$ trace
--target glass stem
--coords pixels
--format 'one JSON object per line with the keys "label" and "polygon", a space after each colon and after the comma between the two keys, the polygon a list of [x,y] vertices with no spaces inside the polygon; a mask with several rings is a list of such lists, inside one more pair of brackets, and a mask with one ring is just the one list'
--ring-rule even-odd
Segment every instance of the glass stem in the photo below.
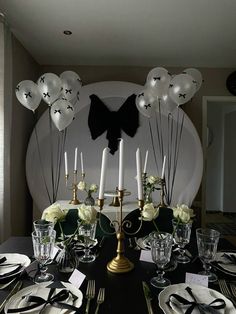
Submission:
{"label": "glass stem", "polygon": [[44,278],[47,277],[47,273],[46,275],[47,270],[47,266],[45,265],[40,264],[39,266],[40,270],[40,277]]}
{"label": "glass stem", "polygon": [[160,282],[164,282],[163,275],[164,277],[165,272],[162,270],[158,269],[157,272],[157,281]]}

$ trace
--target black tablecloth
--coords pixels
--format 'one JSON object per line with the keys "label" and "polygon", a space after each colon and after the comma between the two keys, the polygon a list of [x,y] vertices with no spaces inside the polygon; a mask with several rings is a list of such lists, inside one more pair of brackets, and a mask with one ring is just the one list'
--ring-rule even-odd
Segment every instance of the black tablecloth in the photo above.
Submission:
{"label": "black tablecloth", "polygon": [[[134,263],[135,267],[131,272],[123,274],[114,274],[107,271],[106,265],[112,258],[116,256],[116,250],[117,242],[116,238],[106,238],[104,245],[97,258],[94,262],[88,264],[80,263],[77,269],[86,275],[86,279],[80,288],[85,296],[87,284],[87,280],[91,279],[95,279],[96,283],[96,297],[100,287],[105,287],[106,291],[105,301],[100,307],[99,314],[143,314],[147,313],[147,308],[142,287],[142,281],[146,281],[149,284],[150,279],[156,274],[156,267],[154,263],[143,262],[139,261],[140,251],[134,249],[129,247],[128,242],[125,242],[126,248],[125,256]],[[0,253],[21,253],[33,257],[32,241],[30,237],[13,237],[4,242],[0,247]],[[172,272],[168,272],[164,275],[171,280],[172,284],[185,282],[185,272],[196,273],[203,267],[198,257],[193,263],[183,264],[178,264],[177,268]],[[71,274],[66,274],[58,273],[56,265],[52,264],[49,267],[49,271],[55,274],[55,280],[67,281]],[[158,305],[158,295],[160,290],[150,287],[154,297],[152,303],[154,313],[163,313]],[[218,249],[231,250],[235,248],[229,242],[224,239],[220,239]],[[187,247],[194,257],[197,252],[196,245],[196,241],[193,237],[190,243]],[[0,290],[0,303],[10,290]],[[96,305],[95,299],[91,302],[90,313],[94,313]],[[84,313],[86,303],[84,299],[81,309],[81,313]],[[218,290],[218,284],[210,284],[209,287]],[[24,284],[25,286],[33,284],[31,281],[25,279]],[[224,277],[223,273],[217,272],[219,277]]]}

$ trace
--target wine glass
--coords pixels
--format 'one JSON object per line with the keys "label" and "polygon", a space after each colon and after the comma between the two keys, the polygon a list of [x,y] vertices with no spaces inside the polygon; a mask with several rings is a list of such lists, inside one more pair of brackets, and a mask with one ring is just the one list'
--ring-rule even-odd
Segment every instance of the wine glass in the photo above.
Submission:
{"label": "wine glass", "polygon": [[160,232],[152,235],[150,239],[151,248],[151,252],[153,263],[154,261],[157,266],[158,270],[157,271],[157,276],[152,278],[150,282],[154,287],[163,289],[164,288],[169,285],[170,285],[170,281],[163,277],[165,273],[164,270],[165,265],[170,262],[172,247],[173,238],[171,234],[164,232]]}
{"label": "wine glass", "polygon": [[185,255],[185,246],[190,242],[191,230],[192,226],[192,222],[186,223],[179,223],[178,221],[174,220],[172,220],[173,229],[174,235],[174,240],[176,244],[177,244],[179,249],[179,253],[176,257],[177,262],[180,263],[186,263],[190,262],[190,258],[189,257]]}
{"label": "wine glass", "polygon": [[46,264],[47,264],[50,259],[52,259],[53,250],[55,241],[56,234],[56,230],[52,230],[50,234],[44,235],[43,236],[40,232],[39,234],[35,231],[32,232],[32,238],[34,254],[35,259],[37,260],[39,264],[39,268],[40,272],[35,276],[34,281],[36,283],[40,283],[45,282],[52,281],[54,277],[52,274],[46,272],[47,270]]}
{"label": "wine glass", "polygon": [[78,234],[81,236],[83,236],[84,254],[78,258],[80,262],[88,263],[93,261],[97,258],[96,257],[93,253],[92,255],[90,248],[94,246],[96,243],[95,238],[96,230],[96,226],[97,222],[93,223],[87,223],[85,224],[81,223],[81,221],[78,221]]}
{"label": "wine glass", "polygon": [[208,280],[209,282],[213,282],[217,280],[217,275],[211,272],[211,267],[210,262],[212,262],[215,258],[220,235],[220,232],[217,231],[213,229],[203,228],[198,228],[196,231],[197,242],[198,252],[199,257],[203,263],[204,271],[199,272],[199,274],[203,275],[208,276]]}
{"label": "wine glass", "polygon": [[52,231],[53,229],[54,231],[54,223],[43,219],[38,219],[33,222],[34,230],[37,234],[41,233],[41,235],[46,235]]}

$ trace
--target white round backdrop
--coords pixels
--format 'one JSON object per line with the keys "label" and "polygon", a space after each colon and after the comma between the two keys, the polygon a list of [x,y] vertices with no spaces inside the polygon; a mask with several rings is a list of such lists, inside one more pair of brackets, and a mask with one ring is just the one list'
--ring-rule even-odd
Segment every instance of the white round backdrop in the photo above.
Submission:
{"label": "white round backdrop", "polygon": [[[91,139],[90,131],[88,125],[88,117],[90,106],[90,95],[95,94],[102,99],[109,109],[117,111],[124,102],[131,94],[136,93],[143,89],[143,86],[128,82],[110,81],[90,84],[83,86],[80,92],[79,100],[76,105],[76,111],[75,120],[68,126],[65,147],[68,155],[69,183],[73,175],[74,159],[74,153],[75,147],[78,147],[78,172],[80,175],[80,152],[83,152],[85,173],[86,173],[85,181],[89,183],[95,183],[99,185],[102,154],[103,149],[108,145],[106,138],[106,132],[95,140]],[[26,172],[27,180],[30,192],[37,208],[43,211],[50,203],[47,192],[46,185],[50,195],[52,195],[52,171],[51,154],[53,151],[53,157],[54,177],[56,171],[57,149],[57,143],[59,132],[53,125],[52,139],[50,135],[48,112],[45,112],[36,124],[36,127],[42,164],[41,166],[38,148],[35,134],[35,130],[33,130],[28,146],[26,160]],[[201,183],[203,167],[203,157],[201,143],[196,130],[191,121],[184,112],[180,109],[180,114],[184,116],[183,130],[180,144],[178,160],[173,190],[171,205],[175,205],[178,203],[184,203],[190,205],[194,199]],[[135,178],[136,174],[136,151],[139,146],[144,161],[146,149],[149,151],[147,170],[148,175],[162,175],[157,170],[154,159],[149,128],[148,119],[140,114],[140,126],[137,131],[136,135],[132,138],[128,136],[122,130],[122,137],[124,141],[125,188],[132,193],[123,200],[137,200],[137,186]],[[118,184],[118,151],[113,155],[109,154],[106,184],[106,190],[114,190]],[[69,200],[72,196],[71,190],[67,189],[65,185],[64,166],[64,153],[60,171],[60,179],[56,200]],[[161,124],[164,142],[166,142],[167,134],[167,118],[168,112],[164,110],[161,113],[162,122]],[[159,151],[157,153],[159,169],[161,169],[162,162]],[[177,117],[176,109],[172,114],[175,122],[179,123]],[[81,200],[86,196],[83,192],[78,191],[78,196]],[[158,191],[153,194],[155,200],[159,201],[159,193]],[[155,150],[158,151],[158,145],[156,137],[154,140]]]}

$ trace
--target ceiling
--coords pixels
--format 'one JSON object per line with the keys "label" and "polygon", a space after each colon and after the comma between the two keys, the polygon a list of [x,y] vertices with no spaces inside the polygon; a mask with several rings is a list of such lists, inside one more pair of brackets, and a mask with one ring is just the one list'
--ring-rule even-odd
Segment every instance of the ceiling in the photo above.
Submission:
{"label": "ceiling", "polygon": [[[222,67],[236,67],[236,0],[65,0],[0,0],[0,12],[4,13],[13,33],[39,64],[48,65],[104,65],[135,66],[163,66]],[[63,34],[64,29],[72,31],[72,35],[68,36]]]}

